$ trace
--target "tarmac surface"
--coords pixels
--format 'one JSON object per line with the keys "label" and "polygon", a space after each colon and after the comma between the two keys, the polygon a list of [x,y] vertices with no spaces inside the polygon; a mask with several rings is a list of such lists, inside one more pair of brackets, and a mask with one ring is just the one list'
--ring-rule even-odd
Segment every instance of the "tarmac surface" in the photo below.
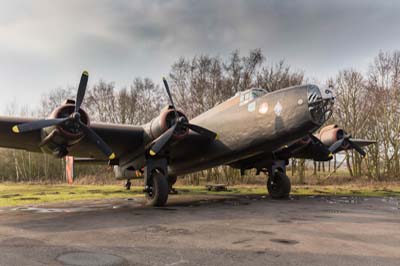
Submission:
{"label": "tarmac surface", "polygon": [[400,198],[326,197],[294,197],[290,200],[272,200],[264,196],[193,196],[177,195],[171,197],[167,208],[154,208],[143,206],[142,198],[121,199],[78,202],[0,209],[0,265],[164,265],[168,266],[183,265],[375,265],[400,265]]}

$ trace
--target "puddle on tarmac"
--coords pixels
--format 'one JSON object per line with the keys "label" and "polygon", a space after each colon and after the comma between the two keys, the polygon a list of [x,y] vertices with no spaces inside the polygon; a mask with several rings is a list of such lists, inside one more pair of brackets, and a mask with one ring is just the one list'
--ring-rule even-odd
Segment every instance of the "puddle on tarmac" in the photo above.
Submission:
{"label": "puddle on tarmac", "polygon": [[135,206],[140,206],[140,202],[139,201],[135,201],[129,204],[123,203],[125,204],[99,204],[90,206],[72,207],[56,207],[50,208],[34,206],[20,207],[16,207],[11,209],[11,211],[33,212],[36,213],[67,213],[86,212],[102,210],[112,210]]}
{"label": "puddle on tarmac", "polygon": [[308,198],[313,199],[320,199],[325,201],[330,204],[360,204],[364,202],[364,201],[368,201],[368,199],[363,197],[345,196],[338,196],[334,197],[328,196],[317,196],[313,195],[315,196],[308,196]]}
{"label": "puddle on tarmac", "polygon": [[390,197],[386,197],[382,199],[382,201],[389,204],[390,206],[391,204],[391,209],[396,210],[400,210],[400,198]]}
{"label": "puddle on tarmac", "polygon": [[63,254],[57,257],[57,261],[65,265],[78,265],[76,266],[85,265],[128,265],[125,259],[121,257],[111,254],[97,253],[91,252],[87,252],[81,251],[83,252],[74,252]]}

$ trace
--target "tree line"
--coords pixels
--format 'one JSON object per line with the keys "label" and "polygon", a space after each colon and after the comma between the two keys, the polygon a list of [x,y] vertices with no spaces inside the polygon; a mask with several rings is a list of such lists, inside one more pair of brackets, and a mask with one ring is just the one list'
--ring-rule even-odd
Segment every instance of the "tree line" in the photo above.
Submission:
{"label": "tree line", "polygon": [[[370,179],[377,180],[396,179],[400,169],[400,83],[400,51],[380,52],[371,62],[366,74],[354,69],[340,70],[336,76],[320,83],[333,85],[336,95],[334,114],[326,124],[335,123],[341,126],[355,138],[378,140],[378,144],[367,147],[368,157],[363,159],[356,152],[350,151],[344,153],[343,158],[350,176],[366,176]],[[255,49],[243,56],[238,50],[232,52],[228,58],[206,55],[195,56],[191,58],[180,58],[172,65],[168,77],[176,105],[191,119],[241,91],[256,87],[262,88],[270,92],[291,86],[309,83],[303,71],[294,69],[284,61],[272,63],[267,60],[260,49]],[[144,124],[159,114],[160,110],[167,104],[165,92],[160,83],[148,78],[136,77],[128,87],[116,88],[114,82],[100,80],[88,89],[84,107],[93,121],[127,124]],[[43,181],[64,179],[64,162],[51,156],[20,151],[3,150],[0,154],[0,181]],[[6,108],[9,115],[31,115],[45,117],[66,99],[74,99],[76,91],[74,87],[54,89],[42,97],[40,108],[31,110],[11,104]],[[234,183],[247,181],[237,170],[222,166],[191,175],[187,178],[193,183],[198,183],[201,178],[211,181]],[[105,172],[103,166],[77,166],[76,173],[80,175],[105,175],[112,179],[112,171]],[[303,183],[306,169],[311,166],[303,160],[292,159],[291,163],[293,175],[299,175]],[[334,171],[338,164],[335,157],[334,166],[329,170]],[[314,173],[319,169],[317,163],[313,163]]]}

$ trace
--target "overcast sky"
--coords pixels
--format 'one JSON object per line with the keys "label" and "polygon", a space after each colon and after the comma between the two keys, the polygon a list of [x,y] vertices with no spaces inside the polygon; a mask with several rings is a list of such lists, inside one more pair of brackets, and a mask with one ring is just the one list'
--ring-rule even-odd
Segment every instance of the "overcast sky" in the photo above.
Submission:
{"label": "overcast sky", "polygon": [[0,113],[4,113],[6,104],[16,100],[20,105],[37,106],[41,95],[53,88],[77,84],[82,70],[87,69],[91,75],[89,85],[101,78],[110,81],[115,81],[118,87],[127,86],[135,76],[148,77],[161,81],[161,77],[169,72],[171,64],[181,56],[188,57],[204,53],[226,57],[236,48],[245,53],[254,48],[261,48],[269,63],[284,59],[296,69],[303,69],[308,77],[323,80],[334,75],[341,69],[352,67],[365,71],[369,63],[379,51],[400,49],[400,1],[320,1],[316,0],[292,1],[279,0],[273,1],[208,1],[204,0],[184,1],[149,1],[98,1],[54,1],[12,1],[0,0],[0,105]]}

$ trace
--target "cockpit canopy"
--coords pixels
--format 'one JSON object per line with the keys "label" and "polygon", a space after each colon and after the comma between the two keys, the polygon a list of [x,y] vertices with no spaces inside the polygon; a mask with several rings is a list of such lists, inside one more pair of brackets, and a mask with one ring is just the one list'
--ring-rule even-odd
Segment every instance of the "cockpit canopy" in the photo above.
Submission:
{"label": "cockpit canopy", "polygon": [[[321,125],[331,117],[334,101],[334,96],[333,91],[329,88],[322,86],[318,86],[311,84],[298,86],[304,88],[306,85],[307,89],[308,101],[308,105],[312,120],[316,123]],[[238,92],[234,97],[240,97],[240,105],[244,105],[255,99],[260,97],[268,93],[265,89],[259,88],[252,88],[245,91]]]}
{"label": "cockpit canopy", "polygon": [[236,93],[235,97],[240,95],[240,103],[241,105],[246,104],[246,103],[264,95],[268,92],[267,91],[261,88],[253,88],[248,90]]}

